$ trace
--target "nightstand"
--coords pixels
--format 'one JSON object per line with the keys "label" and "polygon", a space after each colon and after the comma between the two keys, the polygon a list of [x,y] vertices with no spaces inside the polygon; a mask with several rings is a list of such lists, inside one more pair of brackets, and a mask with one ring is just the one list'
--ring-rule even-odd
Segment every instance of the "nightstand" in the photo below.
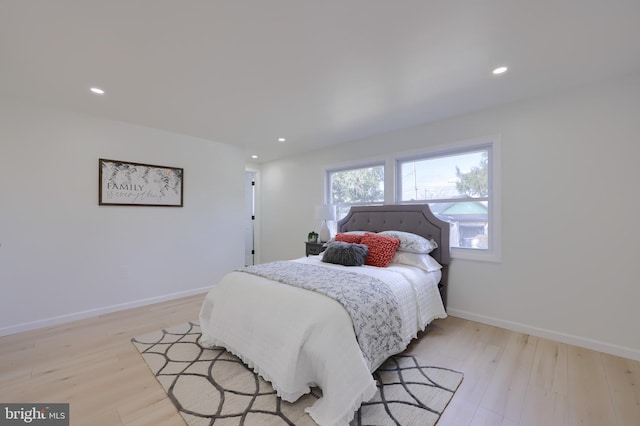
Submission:
{"label": "nightstand", "polygon": [[306,248],[306,256],[313,255],[317,255],[324,251],[326,248],[325,243],[319,242],[305,242]]}

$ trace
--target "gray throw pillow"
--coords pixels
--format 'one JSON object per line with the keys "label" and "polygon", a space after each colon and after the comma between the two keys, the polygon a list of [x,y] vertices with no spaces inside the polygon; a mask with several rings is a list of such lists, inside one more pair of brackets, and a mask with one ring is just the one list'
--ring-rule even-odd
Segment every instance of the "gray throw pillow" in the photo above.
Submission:
{"label": "gray throw pillow", "polygon": [[361,244],[349,243],[337,241],[329,243],[322,257],[322,261],[328,263],[338,264],[346,266],[362,266],[364,263],[368,253],[368,246]]}

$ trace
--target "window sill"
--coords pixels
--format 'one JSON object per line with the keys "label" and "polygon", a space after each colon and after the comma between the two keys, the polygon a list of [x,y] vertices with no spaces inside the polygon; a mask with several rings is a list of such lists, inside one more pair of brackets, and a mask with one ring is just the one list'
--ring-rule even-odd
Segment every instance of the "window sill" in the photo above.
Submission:
{"label": "window sill", "polygon": [[451,259],[460,259],[477,261],[488,262],[492,262],[496,263],[501,262],[501,256],[493,251],[472,249],[452,248],[450,253]]}

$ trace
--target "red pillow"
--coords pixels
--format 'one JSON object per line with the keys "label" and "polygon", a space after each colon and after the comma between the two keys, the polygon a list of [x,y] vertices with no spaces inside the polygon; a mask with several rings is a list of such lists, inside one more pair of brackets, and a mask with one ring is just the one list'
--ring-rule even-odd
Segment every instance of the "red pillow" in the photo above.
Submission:
{"label": "red pillow", "polygon": [[368,245],[369,251],[364,264],[380,267],[386,267],[391,261],[400,243],[400,239],[378,235],[373,233],[367,233],[362,238],[360,244]]}
{"label": "red pillow", "polygon": [[339,241],[343,242],[360,244],[362,239],[364,235],[352,234],[339,233],[334,237],[335,241]]}

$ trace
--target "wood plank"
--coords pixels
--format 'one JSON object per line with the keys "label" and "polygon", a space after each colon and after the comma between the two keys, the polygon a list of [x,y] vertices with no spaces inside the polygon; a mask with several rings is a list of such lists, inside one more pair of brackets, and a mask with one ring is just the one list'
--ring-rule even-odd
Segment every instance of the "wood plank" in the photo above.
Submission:
{"label": "wood plank", "polygon": [[605,370],[599,353],[574,346],[568,346],[568,388],[569,392],[568,396],[569,416],[570,424],[575,426],[582,425],[600,426],[617,424],[615,413],[610,398]]}
{"label": "wood plank", "polygon": [[523,333],[510,333],[510,338],[502,355],[488,387],[479,405],[512,421],[519,421],[521,416],[537,345],[538,338]]}
{"label": "wood plank", "polygon": [[558,393],[566,396],[568,391],[568,346],[564,344],[545,339],[539,339],[534,361],[532,374],[530,384],[551,392]]}
{"label": "wood plank", "polygon": [[475,414],[470,426],[516,426],[519,424],[495,412],[482,407],[479,407]]}
{"label": "wood plank", "polygon": [[617,420],[617,425],[622,426],[631,425],[635,424],[640,425],[640,363],[636,361],[626,359],[606,354],[600,354],[603,364],[607,380],[610,397]]}
{"label": "wood plank", "polygon": [[537,386],[529,386],[525,399],[521,418],[520,419],[519,426],[560,425],[569,425],[568,400],[567,396],[560,393],[547,390]]}
{"label": "wood plank", "polygon": [[[464,373],[464,378],[462,382],[449,405],[441,417],[438,423],[440,425],[449,425],[454,426],[471,424],[478,410],[480,401],[485,392],[490,380],[494,373],[498,361],[502,353],[503,349],[495,345],[489,345],[482,342],[476,342],[473,351],[467,352],[467,357],[462,365],[448,367],[455,369]],[[477,337],[475,333],[468,337],[473,339]]]}
{"label": "wood plank", "polygon": [[176,408],[166,396],[163,390],[161,397],[154,400],[147,401],[146,398],[135,398],[119,408],[122,424],[128,426],[167,425],[165,426],[186,425]]}
{"label": "wood plank", "polygon": [[90,413],[84,413],[80,414],[70,407],[70,425],[83,424],[94,426],[122,426],[122,422],[118,412],[116,409],[111,408]]}

